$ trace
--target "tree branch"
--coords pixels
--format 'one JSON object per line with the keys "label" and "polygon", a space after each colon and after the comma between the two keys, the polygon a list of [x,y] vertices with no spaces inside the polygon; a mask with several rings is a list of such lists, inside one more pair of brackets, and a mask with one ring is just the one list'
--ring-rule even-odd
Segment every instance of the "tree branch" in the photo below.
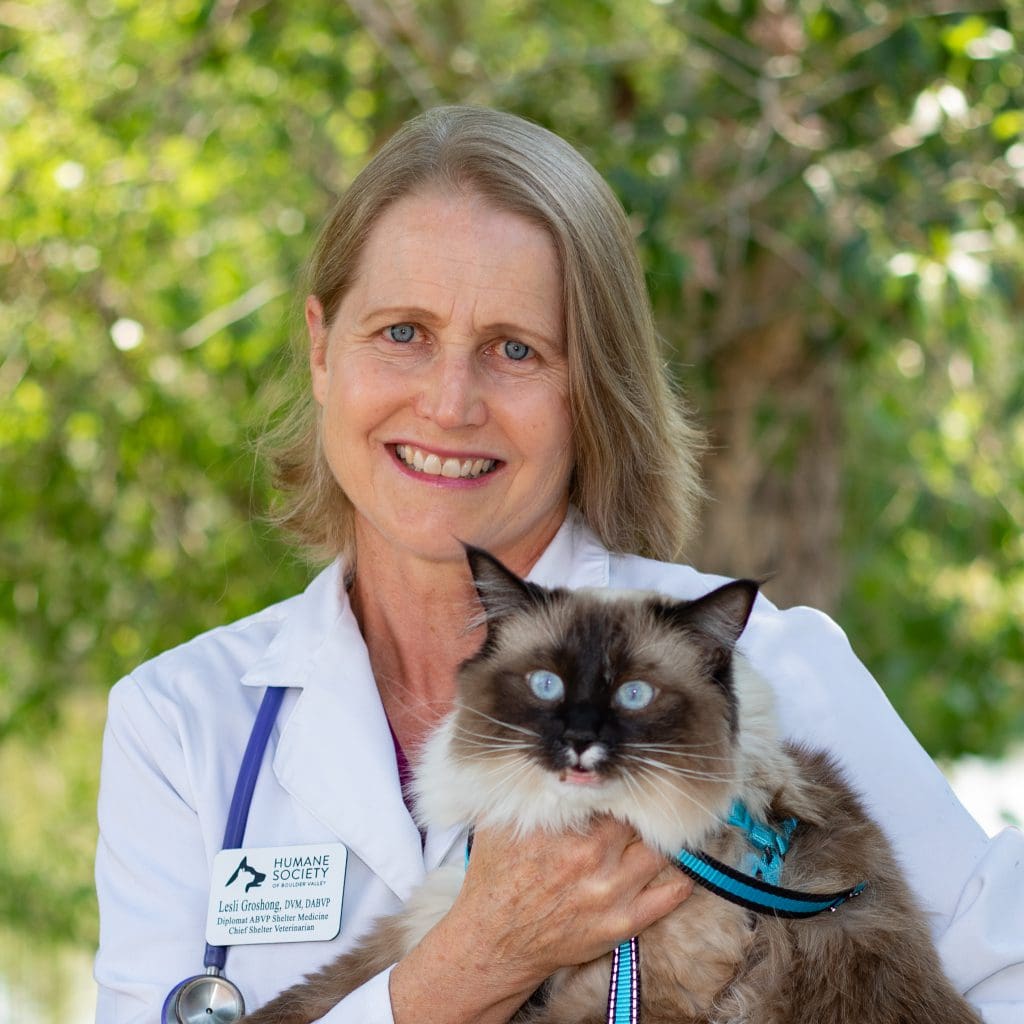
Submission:
{"label": "tree branch", "polygon": [[412,50],[398,39],[394,15],[374,0],[348,0],[349,7],[395,70],[421,109],[428,109],[441,103],[442,98],[434,83],[414,58]]}
{"label": "tree branch", "polygon": [[236,299],[212,311],[181,333],[181,343],[183,348],[193,350],[219,331],[249,315],[287,291],[287,285],[281,278],[272,278],[259,283]]}

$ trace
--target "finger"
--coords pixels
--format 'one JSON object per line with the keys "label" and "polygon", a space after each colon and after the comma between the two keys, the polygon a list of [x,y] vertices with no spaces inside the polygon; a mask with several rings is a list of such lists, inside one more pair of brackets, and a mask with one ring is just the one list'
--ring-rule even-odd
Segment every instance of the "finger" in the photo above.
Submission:
{"label": "finger", "polygon": [[631,905],[632,927],[631,935],[640,933],[652,924],[677,908],[692,894],[694,887],[693,879],[678,872],[676,877],[669,877],[664,881],[647,886],[636,896]]}
{"label": "finger", "polygon": [[649,873],[651,877],[664,869],[669,862],[663,853],[645,844],[638,836],[636,841],[627,845],[622,852],[621,859],[624,869],[629,872],[638,874]]}

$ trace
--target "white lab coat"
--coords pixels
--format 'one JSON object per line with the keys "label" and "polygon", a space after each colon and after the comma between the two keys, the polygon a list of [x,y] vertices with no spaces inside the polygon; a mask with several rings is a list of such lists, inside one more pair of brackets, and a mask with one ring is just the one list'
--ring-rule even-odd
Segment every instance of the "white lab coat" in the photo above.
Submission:
{"label": "white lab coat", "polygon": [[[142,665],[113,688],[104,743],[96,872],[101,916],[97,965],[99,1024],[157,1021],[166,992],[179,980],[201,971],[211,863],[220,848],[227,810],[247,737],[266,685],[289,686],[255,790],[245,841],[247,847],[343,842],[350,850],[340,933],[334,941],[235,946],[229,950],[226,972],[254,1008],[351,945],[377,916],[396,910],[431,868],[463,853],[457,833],[428,834],[425,849],[400,793],[393,745],[362,638],[334,564],[317,577],[304,593],[193,640]],[[834,752],[886,829],[928,913],[948,974],[993,1024],[1024,1022],[1024,834],[1009,828],[991,841],[965,812],[830,619],[807,608],[779,611],[760,598],[739,647],[776,688],[784,733]],[[722,581],[688,568],[608,553],[573,512],[531,573],[531,579],[549,585],[654,588],[682,598],[697,597]],[[343,1000],[322,1020],[336,1024],[391,1024],[386,971]]]}

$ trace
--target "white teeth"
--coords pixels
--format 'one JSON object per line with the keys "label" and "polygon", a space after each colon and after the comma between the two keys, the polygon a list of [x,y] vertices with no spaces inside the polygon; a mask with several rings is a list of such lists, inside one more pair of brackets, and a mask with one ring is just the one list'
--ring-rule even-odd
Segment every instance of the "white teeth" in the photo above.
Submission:
{"label": "white teeth", "polygon": [[395,454],[406,465],[428,475],[439,476],[454,479],[462,478],[467,479],[478,477],[494,468],[496,460],[486,459],[471,459],[443,458],[433,453],[426,453],[419,449],[408,445],[395,445]]}

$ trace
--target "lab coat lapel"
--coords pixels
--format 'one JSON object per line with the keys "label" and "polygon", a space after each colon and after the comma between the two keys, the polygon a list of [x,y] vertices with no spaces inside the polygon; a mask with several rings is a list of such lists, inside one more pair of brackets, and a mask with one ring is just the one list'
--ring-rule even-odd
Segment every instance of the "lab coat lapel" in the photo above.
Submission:
{"label": "lab coat lapel", "polygon": [[402,901],[425,876],[420,835],[403,801],[391,735],[378,695],[363,638],[340,585],[340,570],[335,565],[320,575],[294,604],[261,664],[249,672],[244,682],[281,682],[302,687],[293,709],[282,726],[273,761],[273,769],[283,789],[349,847]]}

